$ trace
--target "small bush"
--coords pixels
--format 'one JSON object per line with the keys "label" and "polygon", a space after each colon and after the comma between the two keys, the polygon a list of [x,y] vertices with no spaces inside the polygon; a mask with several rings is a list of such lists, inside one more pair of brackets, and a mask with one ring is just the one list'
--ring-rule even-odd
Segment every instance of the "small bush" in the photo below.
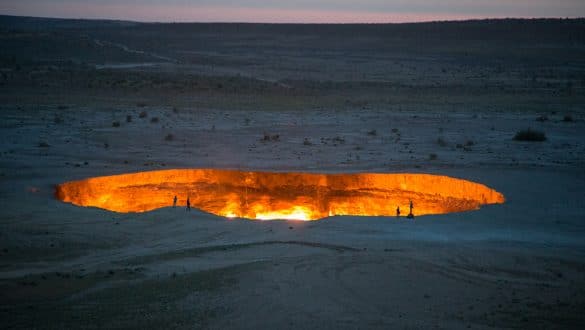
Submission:
{"label": "small bush", "polygon": [[145,107],[146,105],[147,104],[143,102],[139,102],[135,105],[138,107]]}
{"label": "small bush", "polygon": [[43,141],[39,142],[38,146],[44,148],[46,148],[50,146],[49,144]]}
{"label": "small bush", "polygon": [[377,134],[377,130],[374,129],[374,130],[369,131],[367,134],[371,136],[376,136]]}
{"label": "small bush", "polygon": [[563,122],[573,122],[574,120],[572,116],[570,115],[565,115],[563,118]]}
{"label": "small bush", "polygon": [[442,147],[443,147],[447,146],[447,142],[441,137],[440,136],[437,140],[437,144]]}
{"label": "small bush", "polygon": [[164,139],[166,140],[164,141],[173,141],[174,139],[174,135],[172,134],[167,134]]}
{"label": "small bush", "polygon": [[151,118],[150,122],[153,123],[158,123],[159,121],[158,117],[154,117],[152,118]]}
{"label": "small bush", "polygon": [[120,127],[120,123],[119,121],[115,121],[112,123],[112,127]]}
{"label": "small bush", "polygon": [[470,140],[467,140],[465,144],[465,146],[468,146],[469,147],[474,145],[475,144],[474,141]]}
{"label": "small bush", "polygon": [[542,115],[538,117],[537,116],[536,121],[543,122],[548,121],[549,119],[547,115]]}
{"label": "small bush", "polygon": [[436,160],[438,158],[437,154],[432,153],[430,154],[429,155],[429,160]]}
{"label": "small bush", "polygon": [[518,131],[514,137],[514,140],[519,141],[545,141],[546,139],[545,133],[539,131],[533,130],[529,128],[524,130]]}
{"label": "small bush", "polygon": [[343,137],[335,136],[337,137],[333,138],[333,141],[334,143],[345,144],[345,139]]}
{"label": "small bush", "polygon": [[139,118],[145,118],[147,117],[147,113],[146,111],[142,111],[141,113],[140,111]]}
{"label": "small bush", "polygon": [[132,123],[132,116],[131,115],[127,115],[126,118],[126,122],[130,123],[131,121]]}
{"label": "small bush", "polygon": [[309,140],[308,138],[304,138],[303,145],[309,146],[313,144],[309,141]]}
{"label": "small bush", "polygon": [[279,141],[280,139],[280,135],[278,134],[271,135],[267,133],[264,133],[262,138],[261,141]]}

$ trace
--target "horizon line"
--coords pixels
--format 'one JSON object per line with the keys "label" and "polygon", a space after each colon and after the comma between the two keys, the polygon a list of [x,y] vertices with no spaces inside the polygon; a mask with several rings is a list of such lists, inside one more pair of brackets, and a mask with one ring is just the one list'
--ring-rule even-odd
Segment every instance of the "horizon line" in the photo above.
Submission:
{"label": "horizon line", "polygon": [[19,15],[6,14],[0,13],[0,16],[19,18],[44,19],[67,20],[105,21],[118,22],[124,22],[146,24],[260,24],[283,25],[389,25],[437,23],[452,23],[461,22],[509,20],[524,20],[528,21],[535,20],[584,20],[585,16],[573,17],[544,16],[534,17],[511,16],[507,17],[502,16],[484,17],[471,17],[467,18],[418,20],[398,22],[394,22],[390,21],[386,22],[362,22],[358,21],[354,22],[276,22],[250,21],[195,21],[197,20],[190,21],[142,20],[100,17],[82,17],[60,16],[41,16]]}

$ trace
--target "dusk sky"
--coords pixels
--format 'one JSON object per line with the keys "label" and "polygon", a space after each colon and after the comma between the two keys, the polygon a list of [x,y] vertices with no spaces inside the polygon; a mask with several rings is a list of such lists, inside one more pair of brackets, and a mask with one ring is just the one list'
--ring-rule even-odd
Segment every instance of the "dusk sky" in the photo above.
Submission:
{"label": "dusk sky", "polygon": [[100,18],[145,21],[182,22],[291,22],[309,23],[314,22],[340,23],[359,22],[367,23],[384,22],[410,22],[417,21],[517,17],[527,18],[534,17],[585,17],[585,0],[417,0],[246,0],[16,0],[0,0],[0,14],[11,15],[74,18]]}

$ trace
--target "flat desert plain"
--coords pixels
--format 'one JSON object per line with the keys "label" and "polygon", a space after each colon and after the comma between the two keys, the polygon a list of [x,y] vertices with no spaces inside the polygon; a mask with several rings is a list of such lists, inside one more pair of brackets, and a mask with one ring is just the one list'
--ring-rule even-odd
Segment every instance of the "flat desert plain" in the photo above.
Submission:
{"label": "flat desert plain", "polygon": [[[585,323],[585,20],[496,20],[388,25],[154,24],[114,21],[58,20],[1,16],[0,31],[0,328],[84,328],[337,329],[582,328]],[[64,203],[55,197],[56,184],[93,177],[156,170],[194,168],[225,169],[248,171],[325,173],[422,173],[451,176],[483,184],[505,195],[505,202],[472,211],[414,217],[335,216],[316,221],[230,219],[180,205],[139,213],[122,213]],[[515,133],[527,129],[545,134],[545,141],[516,141]]]}

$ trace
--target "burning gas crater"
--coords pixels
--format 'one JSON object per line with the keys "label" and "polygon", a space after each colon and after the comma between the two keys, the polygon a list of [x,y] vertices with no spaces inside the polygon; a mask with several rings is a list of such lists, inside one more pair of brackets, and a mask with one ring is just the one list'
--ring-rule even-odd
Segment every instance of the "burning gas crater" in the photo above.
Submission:
{"label": "burning gas crater", "polygon": [[408,214],[410,200],[414,201],[414,215],[441,214],[479,209],[480,205],[504,203],[505,199],[502,194],[481,184],[445,176],[422,174],[384,174],[368,173],[332,174],[251,172],[231,170],[203,169],[177,169],[173,170],[152,171],[92,178],[60,184],[56,188],[56,195],[59,200],[80,206],[100,208],[117,212],[143,212],[173,205],[173,199],[177,195],[177,206],[185,207],[188,197],[192,207],[221,216],[266,220],[274,219],[314,220],[337,215],[372,216],[396,216],[396,208],[400,207],[402,217]]}

